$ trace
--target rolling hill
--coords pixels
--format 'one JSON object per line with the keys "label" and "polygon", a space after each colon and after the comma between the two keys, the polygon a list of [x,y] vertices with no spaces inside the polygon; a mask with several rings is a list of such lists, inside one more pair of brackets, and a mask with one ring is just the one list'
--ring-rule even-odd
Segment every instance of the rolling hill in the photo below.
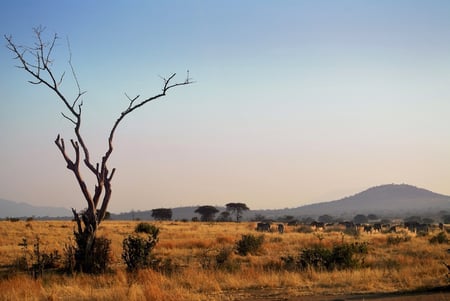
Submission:
{"label": "rolling hill", "polygon": [[72,215],[71,211],[69,209],[60,207],[38,206],[33,206],[29,204],[25,203],[20,203],[2,199],[0,199],[0,218],[13,217],[46,217],[51,218],[64,217],[68,217]]}
{"label": "rolling hill", "polygon": [[276,216],[290,215],[295,216],[318,216],[326,214],[337,217],[345,217],[350,218],[358,214],[374,214],[382,216],[392,216],[424,215],[435,214],[441,211],[450,211],[450,196],[439,194],[428,190],[405,184],[389,184],[370,188],[355,195],[328,202],[324,202],[307,205],[295,208],[280,210],[264,210],[260,214],[271,217]]}
{"label": "rolling hill", "polygon": [[[247,220],[252,219],[255,215],[259,215],[274,219],[285,216],[304,217],[311,217],[316,218],[321,215],[327,214],[336,217],[351,218],[358,214],[374,214],[387,217],[404,217],[414,215],[435,215],[442,211],[450,212],[450,196],[439,194],[428,190],[405,184],[389,184],[370,188],[357,194],[333,201],[310,204],[294,208],[266,210],[252,210],[245,212],[243,218]],[[65,208],[47,207],[38,207],[23,203],[18,203],[0,199],[0,218],[11,217],[25,217],[29,216],[42,217],[71,217],[71,211]],[[151,220],[151,210],[135,211],[117,214],[111,214],[111,218],[117,220],[128,220],[132,219]],[[190,219],[200,216],[194,212],[198,206],[172,208],[174,220]],[[220,212],[226,208],[217,206]]]}

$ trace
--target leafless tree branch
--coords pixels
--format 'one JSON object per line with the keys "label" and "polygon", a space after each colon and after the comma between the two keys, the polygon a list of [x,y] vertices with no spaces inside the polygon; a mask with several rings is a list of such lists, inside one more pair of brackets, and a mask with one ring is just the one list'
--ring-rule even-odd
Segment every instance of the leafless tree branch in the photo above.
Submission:
{"label": "leafless tree branch", "polygon": [[[81,133],[83,100],[82,96],[87,92],[82,90],[72,62],[72,52],[69,40],[67,38],[67,46],[69,50],[69,57],[68,62],[73,80],[77,88],[76,96],[70,101],[63,93],[60,88],[65,79],[65,71],[57,77],[52,68],[53,60],[52,56],[59,38],[57,34],[53,35],[48,42],[44,40],[43,35],[45,28],[41,26],[34,29],[36,41],[32,47],[17,45],[11,35],[4,37],[7,43],[6,47],[14,54],[14,59],[19,62],[18,68],[25,70],[32,78],[29,82],[34,85],[42,85],[50,89],[64,105],[67,111],[61,113],[63,117],[71,122],[74,126],[75,139],[70,140],[75,155],[72,159],[67,153],[64,139],[58,135],[54,141],[65,161],[68,169],[72,171],[89,208],[81,214],[72,209],[78,228],[78,234],[86,238],[86,249],[92,244],[96,229],[105,216],[112,193],[112,182],[116,169],[109,170],[108,161],[113,151],[113,142],[116,129],[126,116],[148,103],[165,96],[168,91],[176,87],[192,84],[193,80],[189,76],[189,70],[184,81],[175,82],[175,72],[166,78],[162,77],[163,83],[162,91],[158,94],[142,99],[138,95],[132,98],[125,93],[129,105],[121,112],[110,130],[107,142],[107,149],[100,162],[92,163],[90,157],[89,149]],[[92,194],[82,176],[80,162],[84,161],[84,166],[95,176],[96,182]],[[83,230],[81,223],[81,219],[85,225]]]}
{"label": "leafless tree branch", "polygon": [[[139,94],[133,98],[124,93],[129,102],[127,107],[121,112],[110,130],[107,142],[107,149],[100,162],[92,163],[90,158],[89,149],[81,134],[83,95],[87,92],[82,90],[72,62],[72,52],[68,38],[67,45],[69,52],[68,64],[77,89],[76,95],[71,101],[59,90],[65,78],[65,71],[58,77],[52,69],[53,60],[52,56],[59,36],[55,33],[48,42],[43,40],[44,27],[33,28],[36,40],[33,47],[18,45],[13,41],[12,35],[4,36],[7,43],[7,47],[14,55],[14,59],[19,62],[18,68],[25,70],[32,78],[29,82],[34,85],[42,85],[50,89],[64,105],[68,112],[61,112],[63,117],[71,122],[74,126],[75,139],[70,140],[75,155],[72,159],[67,153],[64,139],[58,135],[54,141],[65,161],[68,168],[74,175],[88,206],[87,210],[79,214],[76,210],[72,209],[73,214],[78,227],[78,232],[74,232],[78,239],[81,239],[81,245],[87,258],[91,252],[97,227],[105,217],[107,208],[112,194],[112,182],[116,169],[109,170],[108,161],[113,151],[113,141],[116,129],[126,116],[148,103],[165,96],[168,91],[173,88],[193,83],[188,70],[185,81],[175,82],[175,72],[166,78],[162,77],[163,87],[161,93],[142,99]],[[82,177],[80,163],[82,159],[84,165],[96,178],[92,196],[89,187]],[[85,225],[83,230],[81,222]]]}

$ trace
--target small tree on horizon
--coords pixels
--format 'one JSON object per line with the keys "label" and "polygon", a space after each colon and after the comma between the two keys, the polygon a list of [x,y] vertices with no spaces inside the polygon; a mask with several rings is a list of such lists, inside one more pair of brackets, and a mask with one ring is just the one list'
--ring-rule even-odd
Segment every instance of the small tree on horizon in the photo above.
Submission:
{"label": "small tree on horizon", "polygon": [[219,210],[213,206],[207,205],[203,206],[201,206],[197,208],[194,212],[197,213],[201,215],[200,220],[204,222],[211,221],[213,221],[215,217],[215,214],[219,212]]}
{"label": "small tree on horizon", "polygon": [[[76,269],[83,272],[96,273],[95,267],[96,233],[100,224],[105,218],[107,210],[112,194],[112,182],[116,169],[109,167],[109,160],[114,148],[114,136],[118,127],[126,117],[143,106],[166,95],[169,90],[176,87],[190,84],[192,82],[188,75],[184,82],[174,82],[175,73],[166,78],[162,78],[162,91],[153,96],[142,98],[138,95],[134,97],[127,96],[128,104],[123,111],[119,113],[117,118],[113,124],[106,140],[106,151],[97,162],[92,159],[89,151],[89,147],[82,134],[83,98],[86,92],[81,90],[80,85],[71,60],[71,51],[69,46],[69,57],[68,62],[70,73],[77,90],[74,97],[69,97],[60,89],[65,78],[65,72],[56,75],[55,61],[53,54],[59,38],[56,33],[46,41],[43,36],[45,31],[43,27],[34,28],[35,41],[32,46],[27,46],[16,44],[11,35],[4,37],[7,43],[7,48],[15,55],[14,59],[19,63],[17,67],[23,70],[32,78],[29,82],[35,85],[41,85],[50,90],[63,105],[65,111],[61,115],[72,124],[75,137],[71,139],[68,148],[64,139],[58,134],[54,142],[62,155],[68,169],[72,172],[84,198],[87,204],[87,209],[79,212],[72,208],[77,227],[74,232],[77,248],[75,253]],[[92,175],[95,183],[91,185],[84,180],[83,169]],[[72,154],[67,153],[71,145]]]}
{"label": "small tree on horizon", "polygon": [[327,214],[319,216],[318,220],[319,222],[328,223],[332,223],[334,219],[333,217]]}
{"label": "small tree on horizon", "polygon": [[356,215],[353,219],[353,222],[357,224],[364,224],[368,223],[368,219],[367,216],[366,216],[362,214],[360,214]]}
{"label": "small tree on horizon", "polygon": [[217,221],[222,222],[230,222],[231,220],[230,212],[226,211],[222,211],[221,213],[220,211],[219,217],[218,215]]}
{"label": "small tree on horizon", "polygon": [[242,217],[242,212],[250,210],[245,203],[230,203],[226,204],[226,210],[230,212],[232,213],[230,214],[235,214],[236,218],[236,222],[239,222]]}
{"label": "small tree on horizon", "polygon": [[168,208],[158,208],[156,209],[152,209],[152,212],[151,216],[156,220],[162,221],[166,220],[167,221],[172,219],[172,209]]}

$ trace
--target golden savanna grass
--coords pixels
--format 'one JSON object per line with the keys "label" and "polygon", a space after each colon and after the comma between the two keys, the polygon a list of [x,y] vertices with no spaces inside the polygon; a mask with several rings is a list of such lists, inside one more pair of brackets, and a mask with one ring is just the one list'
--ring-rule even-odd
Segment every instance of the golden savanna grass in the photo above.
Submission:
{"label": "golden savanna grass", "polygon": [[[39,236],[41,251],[50,252],[57,250],[63,255],[65,246],[72,241],[74,223],[67,221],[21,221],[17,222],[1,221],[0,226],[0,264],[3,274],[0,280],[0,300],[229,300],[244,299],[254,291],[278,292],[285,297],[311,295],[407,291],[448,285],[448,271],[443,262],[450,262],[447,244],[429,244],[429,238],[437,234],[438,230],[423,237],[410,234],[362,234],[358,236],[346,235],[339,231],[300,233],[293,227],[287,227],[285,234],[265,233],[262,251],[255,255],[240,256],[232,252],[229,257],[229,265],[225,268],[217,268],[214,263],[217,255],[224,250],[230,250],[245,234],[263,235],[255,231],[256,224],[248,222],[236,223],[163,222],[152,223],[160,228],[159,242],[153,252],[156,258],[161,259],[162,267],[159,271],[145,269],[132,274],[128,273],[121,259],[123,239],[134,232],[137,221],[104,221],[98,233],[112,240],[112,272],[96,276],[80,274],[71,276],[48,272],[36,280],[24,273],[5,274],[10,270],[7,266],[23,254],[20,244],[25,237],[29,244],[28,251],[31,256],[33,244]],[[342,243],[366,242],[369,249],[361,268],[348,270],[324,271],[309,270],[295,271],[284,269],[281,257],[298,256],[301,250],[319,244],[328,247]],[[389,235],[411,237],[396,244],[388,244]]]}

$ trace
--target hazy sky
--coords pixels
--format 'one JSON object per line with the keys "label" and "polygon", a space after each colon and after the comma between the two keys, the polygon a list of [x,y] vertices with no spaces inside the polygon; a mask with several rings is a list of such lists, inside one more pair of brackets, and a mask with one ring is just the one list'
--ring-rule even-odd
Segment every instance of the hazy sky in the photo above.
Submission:
{"label": "hazy sky", "polygon": [[[29,1],[11,0],[0,3],[0,26],[2,34],[11,34],[17,43],[30,45],[34,42],[32,28],[43,24],[49,36],[56,32],[62,37],[55,52],[55,69],[69,71],[66,36],[70,41],[74,64],[82,89],[88,91],[83,98],[84,122],[82,130],[97,162],[106,149],[108,132],[117,116],[128,104],[124,94],[150,96],[161,92],[161,77],[176,72],[181,82],[188,70],[197,83],[170,91],[166,98],[147,105],[124,121],[117,132],[111,166],[117,168],[110,207],[113,212],[193,205],[223,205],[229,202],[244,202],[252,209],[296,207],[308,203],[333,200],[359,192],[372,186],[390,183],[406,183],[450,195],[450,1],[180,1]],[[6,47],[0,47],[0,198],[43,205],[83,208],[86,204],[75,181],[53,141],[59,132],[67,141],[73,137],[71,124],[61,116],[62,104],[47,88],[28,84],[29,76],[19,69]],[[77,88],[67,75],[63,90],[73,96]]]}

